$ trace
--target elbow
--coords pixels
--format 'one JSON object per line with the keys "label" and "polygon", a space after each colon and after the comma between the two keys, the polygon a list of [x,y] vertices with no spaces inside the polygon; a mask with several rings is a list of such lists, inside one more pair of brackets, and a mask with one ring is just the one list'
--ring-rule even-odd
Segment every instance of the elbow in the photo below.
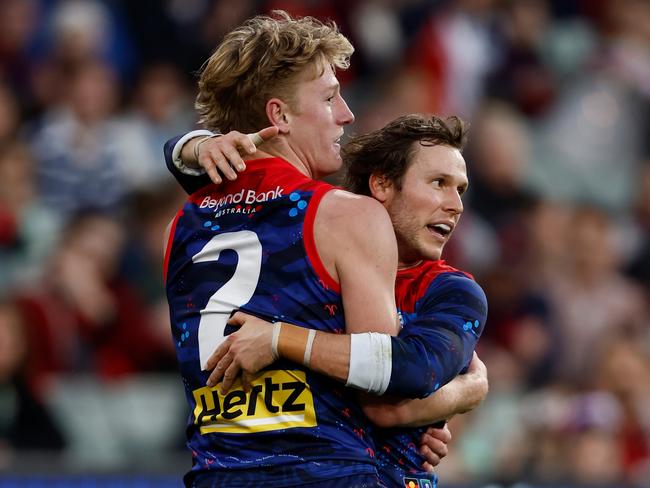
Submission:
{"label": "elbow", "polygon": [[489,382],[487,376],[483,378],[482,378],[479,385],[479,393],[476,404],[475,403],[474,408],[478,407],[484,400],[486,397],[489,391]]}
{"label": "elbow", "polygon": [[479,406],[485,399],[489,391],[489,382],[487,376],[486,376],[475,381],[475,384],[473,392],[466,396],[472,400],[467,404],[465,408],[461,409],[458,413],[463,414],[473,410]]}
{"label": "elbow", "polygon": [[166,164],[169,168],[170,162],[173,166],[172,159],[172,155],[177,139],[171,139],[167,141],[166,141],[163,146],[163,153]]}

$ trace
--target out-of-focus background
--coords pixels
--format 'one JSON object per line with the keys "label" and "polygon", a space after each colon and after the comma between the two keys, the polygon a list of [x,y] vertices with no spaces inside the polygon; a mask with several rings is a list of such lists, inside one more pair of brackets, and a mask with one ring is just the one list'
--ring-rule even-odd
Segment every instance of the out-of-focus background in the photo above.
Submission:
{"label": "out-of-focus background", "polygon": [[358,118],[349,133],[369,131],[406,112],[459,114],[473,124],[466,154],[471,181],[463,218],[445,255],[449,262],[474,274],[489,297],[489,320],[478,351],[490,372],[490,395],[477,411],[452,420],[451,452],[437,470],[445,486],[506,486],[514,483],[650,487],[650,2],[646,0],[313,0],[309,1],[197,0],[1,0],[0,9],[0,486],[177,486],[191,459],[184,446],[185,399],[175,362],[161,272],[163,229],[184,198],[164,167],[161,147],[167,138],[194,128],[194,75],[225,33],[251,15],[276,9],[335,20],[357,48],[349,71],[340,73],[344,95]]}

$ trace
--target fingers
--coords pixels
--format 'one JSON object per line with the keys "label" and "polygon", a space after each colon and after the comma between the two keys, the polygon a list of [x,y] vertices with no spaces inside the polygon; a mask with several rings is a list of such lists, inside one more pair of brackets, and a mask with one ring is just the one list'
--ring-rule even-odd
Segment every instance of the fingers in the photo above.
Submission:
{"label": "fingers", "polygon": [[422,468],[426,470],[433,469],[448,453],[448,448],[447,444],[451,441],[451,433],[447,425],[442,428],[429,427],[423,435],[421,439],[420,453],[426,460]]}
{"label": "fingers", "polygon": [[435,473],[434,472],[434,466],[430,464],[431,463],[425,461],[422,465],[422,469],[427,472],[431,474]]}
{"label": "fingers", "polygon": [[208,387],[212,387],[219,383],[220,380],[225,379],[225,373],[228,369],[233,363],[233,356],[228,352],[217,362],[206,383]]}
{"label": "fingers", "polygon": [[238,327],[244,325],[247,319],[247,314],[239,311],[232,315],[232,317],[228,320],[227,324],[232,326],[236,326]]}
{"label": "fingers", "polygon": [[225,370],[222,381],[220,391],[222,395],[227,393],[230,389],[235,381],[240,372],[240,368],[238,364],[233,361],[229,365]]}
{"label": "fingers", "polygon": [[429,471],[428,467],[429,465],[431,470],[440,463],[444,455],[440,455],[432,450],[427,446],[421,446],[420,450],[420,454],[424,457],[425,461],[422,466],[425,470]]}
{"label": "fingers", "polygon": [[425,463],[429,463],[432,467],[437,466],[440,462],[448,453],[448,449],[447,445],[438,439],[431,437],[420,448],[420,454],[426,459]]}
{"label": "fingers", "polygon": [[222,181],[222,175],[231,180],[235,180],[237,175],[233,168],[245,168],[242,158],[236,148],[229,139],[224,139],[228,136],[223,136],[212,140],[200,145],[198,163],[207,172],[214,184],[220,184]]}
{"label": "fingers", "polygon": [[446,444],[447,444],[451,441],[452,437],[451,431],[449,429],[447,423],[441,428],[433,427],[429,427],[426,431],[423,436],[430,436],[438,439]]}
{"label": "fingers", "polygon": [[233,362],[233,357],[230,353],[230,348],[232,344],[232,336],[229,336],[221,343],[209,358],[206,364],[206,370],[212,370],[212,371],[206,383],[210,387],[215,386],[221,379],[226,369]]}
{"label": "fingers", "polygon": [[253,155],[259,146],[277,136],[279,131],[277,127],[271,126],[256,133],[250,134],[243,134],[237,131],[232,131],[228,134],[217,137],[213,137],[201,142],[197,150],[198,160],[199,165],[205,170],[214,184],[221,184],[224,177],[231,181],[237,179],[237,173],[246,170],[246,165],[241,155]]}
{"label": "fingers", "polygon": [[253,134],[248,134],[248,137],[253,144],[256,148],[260,146],[260,145],[264,143],[264,141],[261,136],[257,133],[251,133]]}
{"label": "fingers", "polygon": [[236,131],[232,131],[228,134],[216,137],[211,137],[200,142],[196,152],[198,163],[206,172],[210,177],[212,182],[216,184],[220,184],[224,177],[230,180],[234,180],[238,177],[236,171],[243,171],[246,167],[240,153],[240,148],[246,153],[252,154],[256,151],[255,147],[246,135]]}
{"label": "fingers", "polygon": [[239,172],[241,168],[245,166],[239,152],[236,148],[230,146],[226,146],[221,149],[224,157],[220,158],[216,161],[219,170],[231,181],[237,179],[237,174],[233,168],[236,168]]}
{"label": "fingers", "polygon": [[250,134],[248,135],[257,148],[263,143],[267,142],[277,136],[280,130],[275,126],[271,126],[266,128],[265,128],[254,134]]}
{"label": "fingers", "polygon": [[210,162],[202,162],[206,160],[199,160],[199,164],[206,172],[210,178],[213,183],[218,185],[222,183],[222,179],[215,165]]}
{"label": "fingers", "polygon": [[242,384],[244,391],[248,393],[250,391],[251,387],[252,380],[255,376],[255,374],[247,372],[248,371],[242,371]]}
{"label": "fingers", "polygon": [[209,358],[206,364],[205,370],[213,370],[216,366],[229,351],[231,344],[231,338],[227,337],[217,348]]}

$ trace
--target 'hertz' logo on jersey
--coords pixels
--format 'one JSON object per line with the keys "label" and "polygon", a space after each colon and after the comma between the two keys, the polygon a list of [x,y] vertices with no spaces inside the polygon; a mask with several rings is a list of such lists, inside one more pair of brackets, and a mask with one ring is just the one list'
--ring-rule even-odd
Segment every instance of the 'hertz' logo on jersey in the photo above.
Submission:
{"label": "'hertz' logo on jersey", "polygon": [[263,371],[251,381],[251,390],[247,393],[243,390],[240,381],[235,382],[233,389],[223,396],[218,391],[219,385],[212,387],[203,387],[193,391],[196,406],[194,410],[194,423],[200,426],[200,434],[217,433],[252,433],[298,427],[312,427],[317,426],[313,397],[304,371],[296,370]]}

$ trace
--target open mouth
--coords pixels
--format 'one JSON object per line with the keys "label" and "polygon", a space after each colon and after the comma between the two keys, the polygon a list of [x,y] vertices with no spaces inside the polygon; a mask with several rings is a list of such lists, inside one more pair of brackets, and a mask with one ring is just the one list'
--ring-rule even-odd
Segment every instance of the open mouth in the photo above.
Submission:
{"label": "open mouth", "polygon": [[450,225],[442,223],[438,223],[436,224],[432,224],[427,226],[428,229],[432,232],[436,234],[437,234],[443,238],[445,238],[452,232],[452,228]]}

